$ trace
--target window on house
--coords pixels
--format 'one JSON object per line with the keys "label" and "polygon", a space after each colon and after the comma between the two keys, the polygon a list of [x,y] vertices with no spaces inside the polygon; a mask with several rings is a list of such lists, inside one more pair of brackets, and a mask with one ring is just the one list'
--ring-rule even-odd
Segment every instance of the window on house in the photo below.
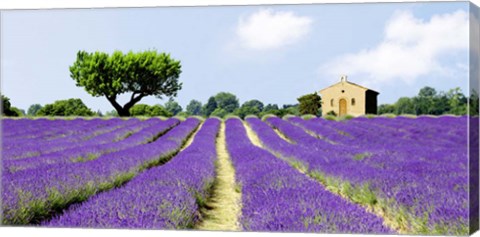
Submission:
{"label": "window on house", "polygon": [[334,103],[334,99],[331,99],[330,103],[331,105],[332,107]]}
{"label": "window on house", "polygon": [[353,97],[351,100],[351,105],[354,106],[355,104],[355,99]]}

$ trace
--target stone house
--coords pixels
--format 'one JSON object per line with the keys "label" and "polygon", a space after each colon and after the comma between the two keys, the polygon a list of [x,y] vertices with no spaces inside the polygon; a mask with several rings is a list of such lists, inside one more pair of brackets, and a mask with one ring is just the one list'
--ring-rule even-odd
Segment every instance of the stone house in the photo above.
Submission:
{"label": "stone house", "polygon": [[321,90],[319,92],[322,98],[322,114],[326,114],[332,111],[337,115],[340,116],[348,115],[357,116],[368,114],[377,114],[377,95],[380,93],[370,89],[348,81],[346,76],[342,76],[339,82]]}

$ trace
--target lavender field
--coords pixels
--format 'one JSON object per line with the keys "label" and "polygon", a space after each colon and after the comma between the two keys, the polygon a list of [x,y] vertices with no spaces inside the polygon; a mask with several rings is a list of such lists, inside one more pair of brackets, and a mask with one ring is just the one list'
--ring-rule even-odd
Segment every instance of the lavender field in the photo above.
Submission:
{"label": "lavender field", "polygon": [[[336,233],[435,234],[464,235],[469,233],[469,204],[468,117],[441,116],[435,117],[420,116],[416,118],[398,116],[394,118],[380,117],[359,117],[348,120],[334,121],[321,118],[305,119],[298,117],[268,117],[263,120],[255,117],[219,119],[180,118],[120,119],[2,119],[2,225],[99,228],[186,229]],[[477,133],[470,138],[479,139]]]}

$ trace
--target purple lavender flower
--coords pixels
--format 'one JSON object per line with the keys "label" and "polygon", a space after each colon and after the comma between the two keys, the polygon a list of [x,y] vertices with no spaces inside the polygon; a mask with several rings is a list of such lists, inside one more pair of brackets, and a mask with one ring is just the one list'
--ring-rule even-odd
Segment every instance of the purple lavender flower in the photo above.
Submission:
{"label": "purple lavender flower", "polygon": [[393,232],[382,224],[382,219],[366,211],[360,206],[350,203],[339,197],[327,191],[318,183],[297,171],[284,162],[267,151],[253,145],[250,141],[240,120],[231,118],[226,121],[226,133],[227,147],[236,170],[236,177],[242,188],[242,212],[241,223],[244,230],[255,231],[307,232],[370,233],[391,233]]}
{"label": "purple lavender flower", "polygon": [[[2,192],[3,218],[3,224],[19,224],[38,223],[55,212],[64,208],[70,204],[85,200],[89,197],[101,191],[107,190],[125,183],[144,169],[166,161],[176,154],[187,138],[201,122],[197,119],[189,118],[153,142],[128,148],[117,152],[108,153],[92,161],[76,163],[61,163],[18,172],[10,175],[2,175],[3,193]],[[152,128],[152,133],[158,133],[163,130],[161,123],[157,128]]]}
{"label": "purple lavender flower", "polygon": [[46,223],[47,226],[113,228],[133,228],[178,229],[191,228],[198,219],[199,211],[198,201],[207,199],[208,190],[214,180],[215,172],[214,162],[216,158],[215,142],[220,122],[217,118],[206,119],[201,129],[196,135],[191,145],[181,152],[166,164],[145,171],[120,188],[101,193],[80,204],[75,205],[63,214]]}
{"label": "purple lavender flower", "polygon": [[[266,124],[257,119],[246,119],[259,136],[265,146],[285,156],[299,160],[308,165],[310,171],[319,171],[329,177],[347,181],[358,188],[368,184],[378,197],[393,202],[398,210],[404,210],[404,215],[411,220],[411,225],[415,224],[420,227],[409,226],[417,232],[464,234],[468,227],[468,159],[466,146],[467,122],[466,117],[446,117],[436,118],[422,117],[415,119],[400,117],[395,119],[379,118],[370,119],[360,118],[339,122],[316,119],[305,121],[295,118],[288,119],[298,126],[277,118],[268,118],[267,122],[297,143],[291,144],[283,140]],[[305,128],[319,135],[315,142],[314,137],[306,133]],[[323,136],[335,143],[323,142]]]}

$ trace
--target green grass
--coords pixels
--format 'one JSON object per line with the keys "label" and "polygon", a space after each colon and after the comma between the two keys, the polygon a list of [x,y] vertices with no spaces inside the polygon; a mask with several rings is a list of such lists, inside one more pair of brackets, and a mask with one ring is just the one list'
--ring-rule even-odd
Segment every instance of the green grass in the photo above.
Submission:
{"label": "green grass", "polygon": [[372,157],[371,156],[372,154],[368,152],[364,152],[366,153],[359,153],[354,155],[353,160],[355,160],[360,161],[365,159],[366,158]]}
{"label": "green grass", "polygon": [[342,116],[337,119],[340,121],[344,121],[349,120],[355,118],[354,116],[350,115],[347,114],[347,115]]}
{"label": "green grass", "polygon": [[384,114],[379,115],[382,117],[393,118],[397,117],[397,115],[392,113],[388,113]]}
{"label": "green grass", "polygon": [[332,115],[326,115],[322,117],[324,118],[324,119],[333,121],[337,121],[337,117]]}
{"label": "green grass", "polygon": [[302,115],[301,118],[305,120],[309,120],[315,118],[316,118],[318,117],[312,114],[304,114],[306,115]]}
{"label": "green grass", "polygon": [[291,166],[292,166],[296,169],[299,170],[304,173],[308,172],[308,165],[304,163],[297,160],[290,162]]}
{"label": "green grass", "polygon": [[209,208],[202,208],[200,209],[203,219],[193,228],[204,230],[219,230],[223,231],[230,230],[240,230],[240,226],[238,225],[238,221],[241,211],[241,185],[236,182],[235,175],[235,170],[230,159],[226,144],[225,135],[225,124],[222,123],[218,134],[216,143],[217,159],[215,162],[216,174],[215,180],[212,184],[211,191],[208,200],[196,200],[201,201],[203,206]]}
{"label": "green grass", "polygon": [[81,156],[71,159],[73,163],[80,162],[84,162],[93,160],[97,159],[100,155],[98,154],[93,154],[91,153],[85,156]]}

